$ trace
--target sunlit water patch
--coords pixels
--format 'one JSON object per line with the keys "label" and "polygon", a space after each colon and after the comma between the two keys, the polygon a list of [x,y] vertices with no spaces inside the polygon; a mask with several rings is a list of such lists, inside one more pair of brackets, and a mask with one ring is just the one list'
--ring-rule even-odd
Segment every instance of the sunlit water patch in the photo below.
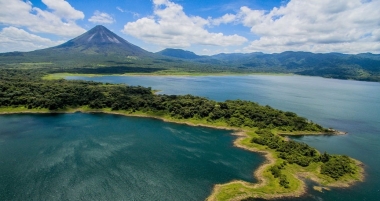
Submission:
{"label": "sunlit water patch", "polygon": [[234,138],[230,131],[173,124],[146,118],[133,118],[113,115],[76,113],[74,114],[44,115],[6,115],[0,116],[0,200],[202,200],[210,194],[214,184],[227,182],[236,179],[254,182],[253,171],[264,159],[259,155],[236,148],[232,145]]}

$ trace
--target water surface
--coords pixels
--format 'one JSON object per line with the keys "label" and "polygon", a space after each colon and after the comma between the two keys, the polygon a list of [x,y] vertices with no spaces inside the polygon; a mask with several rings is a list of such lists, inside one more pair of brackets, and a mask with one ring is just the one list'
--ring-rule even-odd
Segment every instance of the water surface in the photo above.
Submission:
{"label": "water surface", "polygon": [[0,200],[203,200],[211,193],[213,185],[217,183],[224,183],[235,179],[239,179],[254,182],[253,171],[265,159],[261,156],[232,146],[233,138],[231,131],[181,125],[169,123],[154,119],[101,114],[76,114],[40,114],[0,115]]}
{"label": "water surface", "polygon": [[135,77],[112,76],[96,77],[68,77],[68,79],[77,79],[145,86],[160,90],[160,93],[171,94],[190,94],[207,97],[219,101],[235,99],[249,100],[283,110],[294,112],[326,127],[330,127],[349,132],[343,136],[316,136],[300,137],[295,139],[307,143],[322,152],[326,151],[331,153],[348,155],[364,162],[367,175],[365,182],[357,184],[351,188],[337,189],[322,193],[311,190],[308,196],[292,200],[379,200],[380,196],[380,90],[380,83],[330,79],[316,77],[298,76],[255,76],[217,76],[183,77],[170,76],[166,77],[145,76]]}

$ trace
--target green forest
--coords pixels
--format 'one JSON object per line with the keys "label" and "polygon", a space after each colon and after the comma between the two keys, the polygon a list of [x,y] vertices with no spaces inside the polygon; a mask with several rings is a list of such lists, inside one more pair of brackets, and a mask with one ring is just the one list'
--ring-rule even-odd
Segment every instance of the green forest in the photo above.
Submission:
{"label": "green forest", "polygon": [[288,182],[285,175],[281,174],[281,168],[282,170],[287,163],[292,164],[294,163],[303,167],[307,167],[313,162],[319,162],[323,163],[321,167],[321,173],[330,177],[336,180],[343,176],[347,174],[354,174],[355,170],[354,166],[355,162],[348,157],[343,155],[331,155],[327,153],[320,154],[317,150],[304,143],[297,142],[289,140],[287,141],[278,135],[274,134],[268,129],[260,129],[255,132],[260,136],[258,137],[254,137],[251,142],[266,146],[276,151],[278,157],[284,159],[284,163],[277,165],[272,166],[270,170],[274,177],[280,179],[280,185],[288,189]]}
{"label": "green forest", "polygon": [[139,73],[143,74],[190,73],[218,74],[221,73],[236,73],[240,74],[255,73],[283,73],[341,79],[347,79],[380,82],[380,56],[373,54],[366,54],[350,55],[333,53],[321,54],[316,54],[305,52],[286,52],[275,54],[252,53],[242,54],[222,54],[211,56],[200,56],[192,54],[190,57],[181,55],[182,51],[178,50],[168,55],[164,55],[160,53],[155,54],[151,53],[150,56],[128,56],[128,57],[112,54],[109,49],[103,54],[86,54],[82,52],[71,51],[59,51],[55,49],[47,49],[34,52],[29,52],[23,53],[19,52],[3,53],[0,54],[0,68],[44,68],[52,73],[107,74]]}
{"label": "green forest", "polygon": [[28,109],[46,109],[54,111],[87,106],[93,109],[102,109],[106,108],[116,111],[120,110],[134,112],[138,111],[159,116],[169,116],[175,119],[200,119],[209,122],[223,122],[230,127],[247,128],[253,128],[258,136],[253,138],[250,142],[266,146],[278,153],[278,157],[287,161],[279,166],[273,166],[270,170],[274,176],[279,178],[280,184],[287,189],[288,183],[286,176],[281,173],[281,169],[287,164],[297,164],[306,168],[311,162],[322,162],[321,173],[337,180],[344,175],[353,173],[355,163],[347,156],[330,155],[326,153],[321,154],[315,149],[306,144],[293,141],[287,141],[282,137],[272,132],[272,130],[291,132],[296,131],[322,132],[327,133],[331,131],[291,112],[286,112],[267,106],[262,106],[254,102],[239,100],[228,100],[224,102],[219,102],[191,95],[157,95],[149,88],[138,86],[128,86],[124,84],[110,84],[87,81],[51,80],[44,80],[40,78],[48,73],[42,70],[32,70],[0,69],[0,107],[5,108],[24,107]]}
{"label": "green forest", "polygon": [[51,110],[74,108],[84,106],[88,106],[94,109],[111,108],[113,110],[118,110],[151,112],[155,114],[168,115],[177,119],[188,119],[192,118],[205,119],[209,121],[225,121],[228,125],[233,127],[266,128],[277,128],[284,131],[295,131],[300,130],[305,131],[328,132],[327,130],[318,125],[308,121],[306,118],[300,117],[291,112],[285,112],[266,106],[261,106],[254,102],[238,100],[228,100],[224,102],[218,102],[204,98],[190,95],[176,96],[178,95],[155,95],[150,88],[138,86],[128,86],[124,84],[107,84],[85,81],[51,80],[44,80],[40,79],[41,73],[35,73],[29,70],[0,70],[0,106],[5,107],[18,107],[23,106],[29,109],[38,108],[45,108]]}

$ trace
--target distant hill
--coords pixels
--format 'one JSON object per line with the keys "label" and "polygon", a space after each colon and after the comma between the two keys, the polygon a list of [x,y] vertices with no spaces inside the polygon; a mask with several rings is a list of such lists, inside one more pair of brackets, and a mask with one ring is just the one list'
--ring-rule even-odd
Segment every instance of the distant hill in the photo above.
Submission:
{"label": "distant hill", "polygon": [[203,56],[196,55],[196,54],[190,51],[183,50],[181,49],[176,49],[168,48],[161,51],[156,53],[156,54],[166,56],[178,58],[185,59],[196,59],[203,58]]}
{"label": "distant hill", "polygon": [[303,75],[318,76],[342,79],[350,79],[372,81],[380,81],[380,55],[367,53],[354,55],[350,54],[332,53],[322,53],[296,52],[289,51],[285,52],[272,54],[255,53],[241,54],[221,54],[212,56],[209,58],[217,59],[220,63],[220,65],[234,66],[241,69],[250,70],[256,69],[257,71],[270,72],[285,72]]}

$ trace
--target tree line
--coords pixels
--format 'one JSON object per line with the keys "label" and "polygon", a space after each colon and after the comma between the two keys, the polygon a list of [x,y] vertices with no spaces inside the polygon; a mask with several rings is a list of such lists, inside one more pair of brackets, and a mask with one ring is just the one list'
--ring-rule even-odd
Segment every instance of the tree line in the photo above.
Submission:
{"label": "tree line", "polygon": [[15,70],[10,71],[0,70],[0,106],[5,107],[16,107],[23,106],[30,109],[35,108],[46,108],[50,110],[54,110],[87,106],[94,109],[110,108],[113,110],[122,110],[134,112],[139,111],[170,116],[177,119],[188,119],[192,118],[201,119],[205,119],[208,121],[220,121],[225,122],[228,126],[239,127],[276,128],[285,131],[294,131],[301,130],[305,131],[328,132],[323,127],[293,113],[281,111],[268,106],[262,106],[254,102],[239,100],[228,100],[223,102],[219,102],[191,95],[157,95],[153,94],[151,88],[136,86],[128,86],[124,84],[109,84],[87,81],[53,80],[42,80],[34,73],[29,71]]}
{"label": "tree line", "polygon": [[[281,170],[287,163],[292,164],[294,163],[303,167],[307,167],[313,162],[323,162],[320,173],[326,175],[336,180],[347,174],[354,174],[355,172],[354,165],[355,167],[355,162],[347,156],[341,155],[331,155],[327,153],[320,154],[317,150],[304,143],[288,140],[288,141],[277,135],[272,133],[270,129],[261,129],[257,131],[258,137],[252,138],[251,142],[266,146],[270,148],[275,150],[278,155],[278,157],[284,159],[285,163],[280,166],[276,165],[270,169],[275,178],[279,177],[281,183]],[[282,176],[282,185],[286,188],[286,177]]]}

